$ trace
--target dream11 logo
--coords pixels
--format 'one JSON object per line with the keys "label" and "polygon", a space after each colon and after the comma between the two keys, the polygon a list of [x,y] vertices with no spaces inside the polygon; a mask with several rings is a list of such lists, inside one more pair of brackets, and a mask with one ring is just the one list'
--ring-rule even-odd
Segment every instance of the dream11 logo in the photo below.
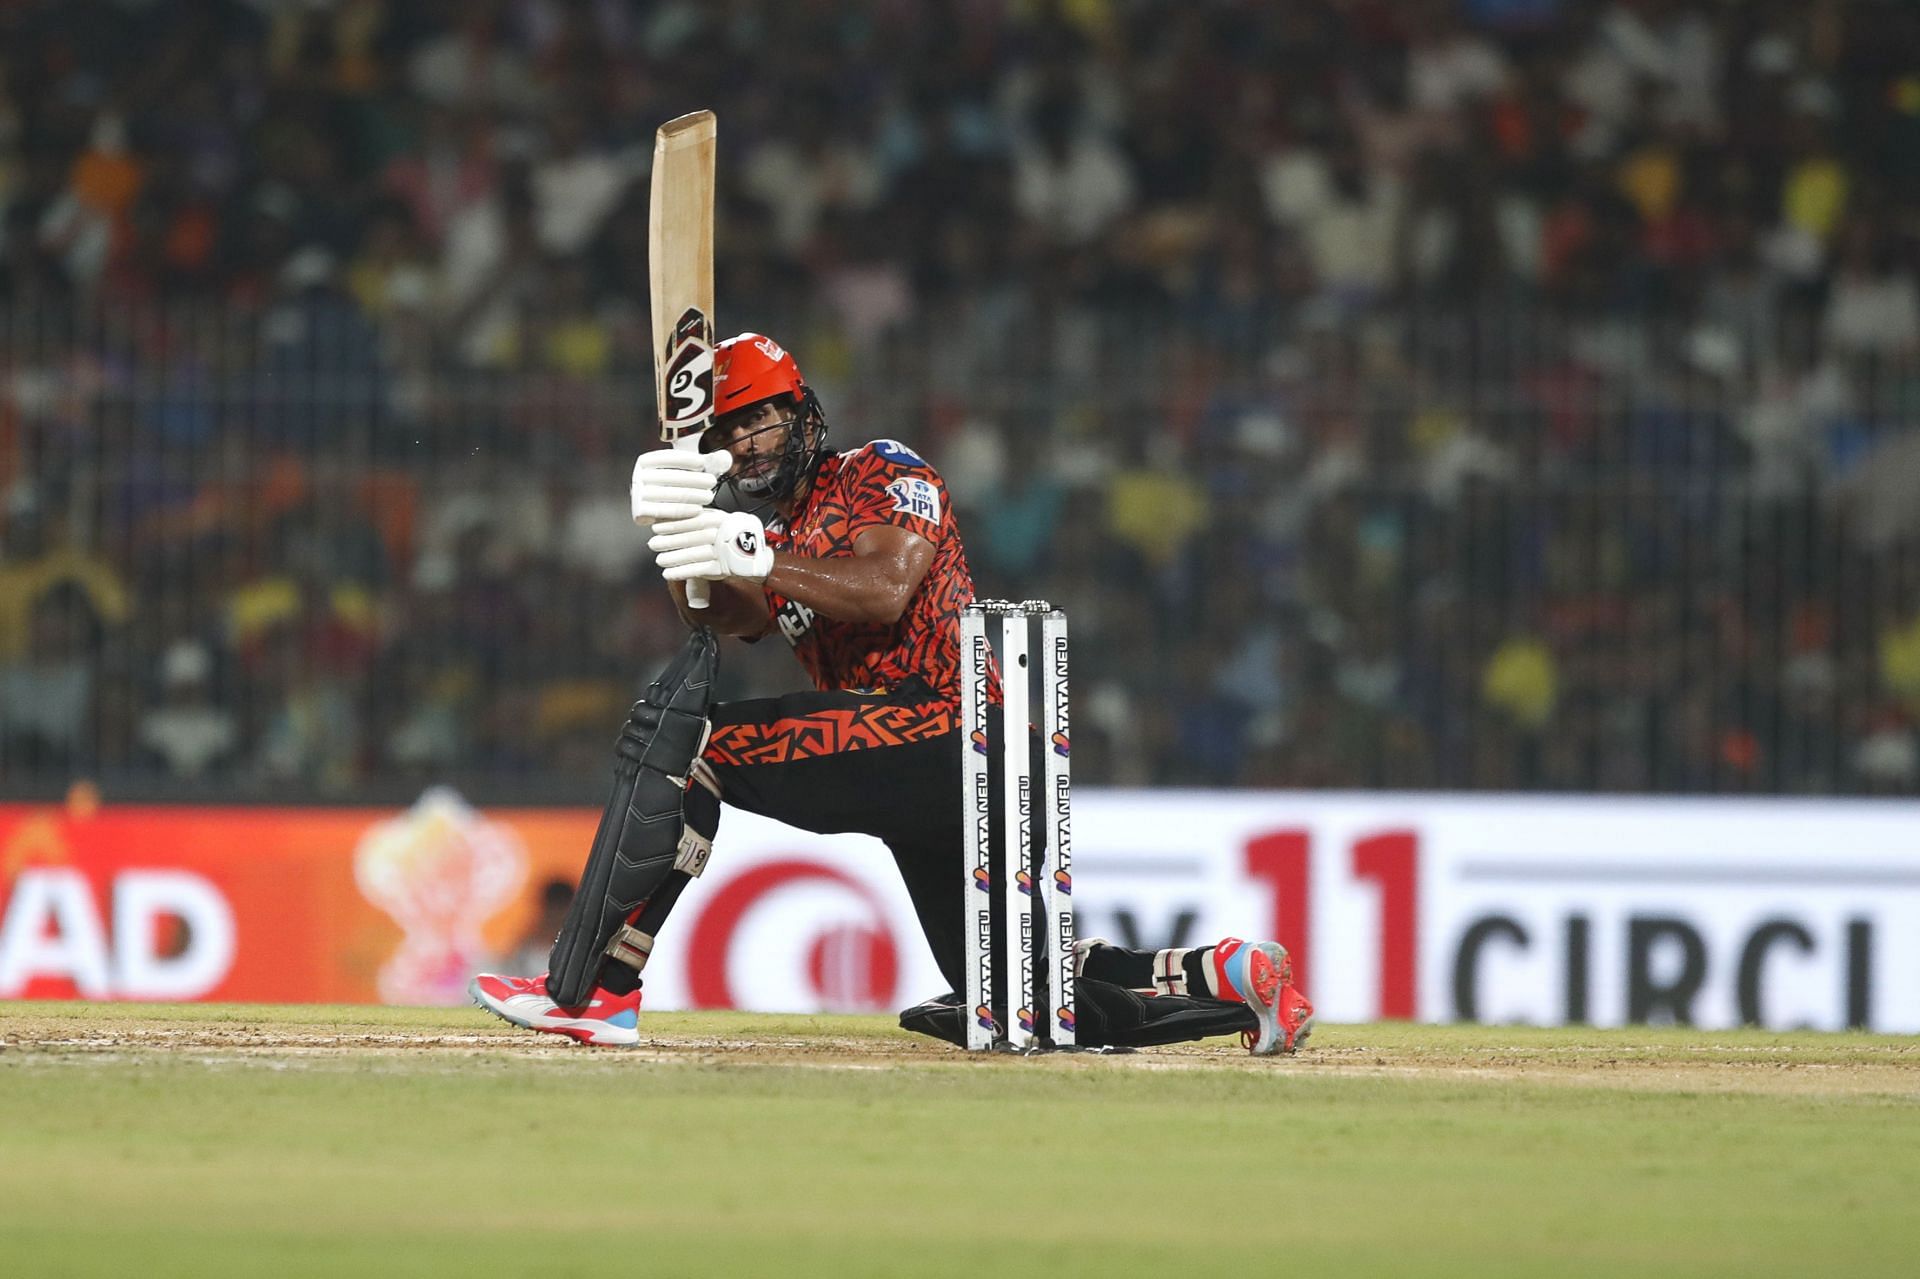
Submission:
{"label": "dream11 logo", "polygon": [[[1346,869],[1354,880],[1371,884],[1378,889],[1378,984],[1375,1017],[1382,1019],[1411,1020],[1417,1017],[1419,930],[1419,842],[1412,830],[1390,830],[1352,840]],[[1265,833],[1248,841],[1244,852],[1247,877],[1264,882],[1272,893],[1276,935],[1284,941],[1293,965],[1295,983],[1303,990],[1312,991],[1312,835],[1303,829]]]}
{"label": "dream11 logo", "polygon": [[[1557,983],[1548,998],[1531,1003],[1522,1019],[1543,1024],[1693,1024],[1709,994],[1725,995],[1713,1018],[1754,1025],[1814,1024],[1827,1029],[1875,1027],[1876,920],[1860,895],[1790,908],[1736,907],[1717,917],[1712,907],[1733,887],[1807,881],[1814,872],[1762,864],[1662,865],[1656,877],[1645,866],[1594,866],[1564,861],[1464,864],[1454,860],[1433,868],[1449,877],[1443,888],[1459,903],[1466,881],[1494,884],[1495,894],[1467,900],[1458,920],[1432,923],[1447,930],[1445,952],[1429,958],[1446,965],[1451,1006],[1428,1011],[1461,1022],[1483,1018],[1482,996],[1495,987],[1482,971],[1495,964],[1511,975],[1517,964]],[[1335,868],[1375,891],[1378,982],[1373,1016],[1382,1019],[1418,1018],[1421,855],[1417,832],[1400,828],[1352,839]],[[1285,941],[1302,990],[1313,991],[1313,834],[1290,828],[1258,835],[1244,845],[1245,874],[1270,889],[1277,936]],[[1879,871],[1826,866],[1816,873],[1822,890],[1857,894],[1887,878]],[[1794,997],[1779,967],[1813,968],[1795,1012],[1768,1011],[1776,1002]],[[1588,886],[1586,899],[1526,893],[1537,882]],[[1615,956],[1620,967],[1601,1007],[1596,955]],[[1636,896],[1608,898],[1604,891],[1621,883],[1638,887]],[[1502,1021],[1515,1014],[1492,1010]]]}
{"label": "dream11 logo", "polygon": [[[896,1005],[900,973],[899,948],[885,908],[872,887],[842,870],[819,861],[795,856],[759,863],[718,886],[689,932],[686,965],[688,1001],[694,1008],[760,1007],[797,1000],[828,1011],[865,1012],[890,1010]],[[799,990],[751,993],[736,989],[730,974],[735,958],[752,963],[756,971],[799,980]]]}

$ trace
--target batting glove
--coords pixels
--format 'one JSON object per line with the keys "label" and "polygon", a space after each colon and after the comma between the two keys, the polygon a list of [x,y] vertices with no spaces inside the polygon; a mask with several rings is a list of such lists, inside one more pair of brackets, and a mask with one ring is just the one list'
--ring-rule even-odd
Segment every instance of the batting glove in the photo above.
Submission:
{"label": "batting glove", "polygon": [[709,507],[719,480],[732,465],[731,456],[725,452],[703,453],[673,448],[663,448],[640,454],[633,471],[631,490],[632,517],[635,523],[643,526],[661,522],[683,520],[697,515]]}
{"label": "batting glove", "polygon": [[704,511],[689,518],[657,524],[648,544],[667,581],[732,578],[756,582],[763,581],[773,569],[774,552],[767,542],[762,520],[750,513]]}

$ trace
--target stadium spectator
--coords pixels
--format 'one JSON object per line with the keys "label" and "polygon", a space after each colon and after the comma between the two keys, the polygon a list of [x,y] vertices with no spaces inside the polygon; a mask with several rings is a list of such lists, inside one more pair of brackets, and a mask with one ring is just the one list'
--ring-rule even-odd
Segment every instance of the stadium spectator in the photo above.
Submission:
{"label": "stadium spectator", "polygon": [[29,612],[25,650],[0,663],[0,752],[19,769],[86,769],[93,761],[95,744],[86,736],[94,704],[103,636],[100,623],[81,587],[66,581],[37,596]]}
{"label": "stadium spectator", "polygon": [[213,658],[205,645],[184,639],[169,646],[162,658],[159,674],[162,701],[142,714],[137,730],[140,747],[171,777],[191,779],[213,774],[233,761],[240,745],[238,725],[231,711],[215,702],[213,694]]}
{"label": "stadium spectator", "polygon": [[[17,496],[0,531],[0,659],[10,664],[0,772],[57,789],[77,767],[248,786],[269,775],[318,786],[502,772],[553,781],[590,752],[596,709],[672,645],[673,622],[633,603],[643,549],[606,509],[652,410],[644,178],[652,127],[685,108],[721,107],[720,315],[803,334],[850,434],[922,429],[954,483],[988,593],[1065,601],[1083,638],[1090,779],[1227,783],[1913,791],[1915,703],[1909,677],[1920,465],[1920,241],[1910,223],[1920,132],[1908,7],[1655,0],[875,5],[856,22],[823,9],[517,0],[146,6],[42,2],[0,13],[0,483]],[[233,747],[211,719],[139,745],[177,707],[232,716]],[[747,658],[727,676],[766,692],[772,665]],[[1217,632],[1199,638],[1175,620],[1199,608]]]}

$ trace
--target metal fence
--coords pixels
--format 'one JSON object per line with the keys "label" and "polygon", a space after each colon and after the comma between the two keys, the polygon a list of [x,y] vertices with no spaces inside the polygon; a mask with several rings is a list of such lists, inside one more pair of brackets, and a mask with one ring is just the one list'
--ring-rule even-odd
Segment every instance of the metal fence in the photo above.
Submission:
{"label": "metal fence", "polygon": [[[1912,793],[1920,783],[1913,718],[1920,709],[1920,363],[1912,352],[1824,342],[1819,322],[1563,315],[1516,307],[1463,312],[1213,305],[1172,315],[1034,302],[1013,294],[899,320],[844,306],[762,322],[799,356],[827,407],[837,445],[897,436],[930,455],[949,482],[984,595],[1061,601],[1075,620],[1078,770],[1087,783],[1679,792]],[[444,779],[505,800],[597,800],[617,718],[680,634],[624,506],[631,455],[651,443],[651,376],[644,316],[558,308],[509,316],[486,345],[450,341],[424,312],[369,318],[342,296],[319,291],[253,306],[16,307],[0,318],[0,790],[51,795],[84,778],[116,797],[390,799]],[[799,670],[774,642],[727,651],[729,696],[795,688]]]}

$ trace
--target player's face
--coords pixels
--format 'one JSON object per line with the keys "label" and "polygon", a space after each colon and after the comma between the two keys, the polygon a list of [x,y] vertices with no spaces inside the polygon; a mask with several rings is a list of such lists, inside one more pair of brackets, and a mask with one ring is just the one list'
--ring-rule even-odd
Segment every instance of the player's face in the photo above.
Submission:
{"label": "player's face", "polygon": [[718,419],[710,434],[707,447],[724,449],[735,459],[728,476],[749,490],[766,485],[779,466],[789,435],[794,426],[791,407],[777,400],[767,400]]}

